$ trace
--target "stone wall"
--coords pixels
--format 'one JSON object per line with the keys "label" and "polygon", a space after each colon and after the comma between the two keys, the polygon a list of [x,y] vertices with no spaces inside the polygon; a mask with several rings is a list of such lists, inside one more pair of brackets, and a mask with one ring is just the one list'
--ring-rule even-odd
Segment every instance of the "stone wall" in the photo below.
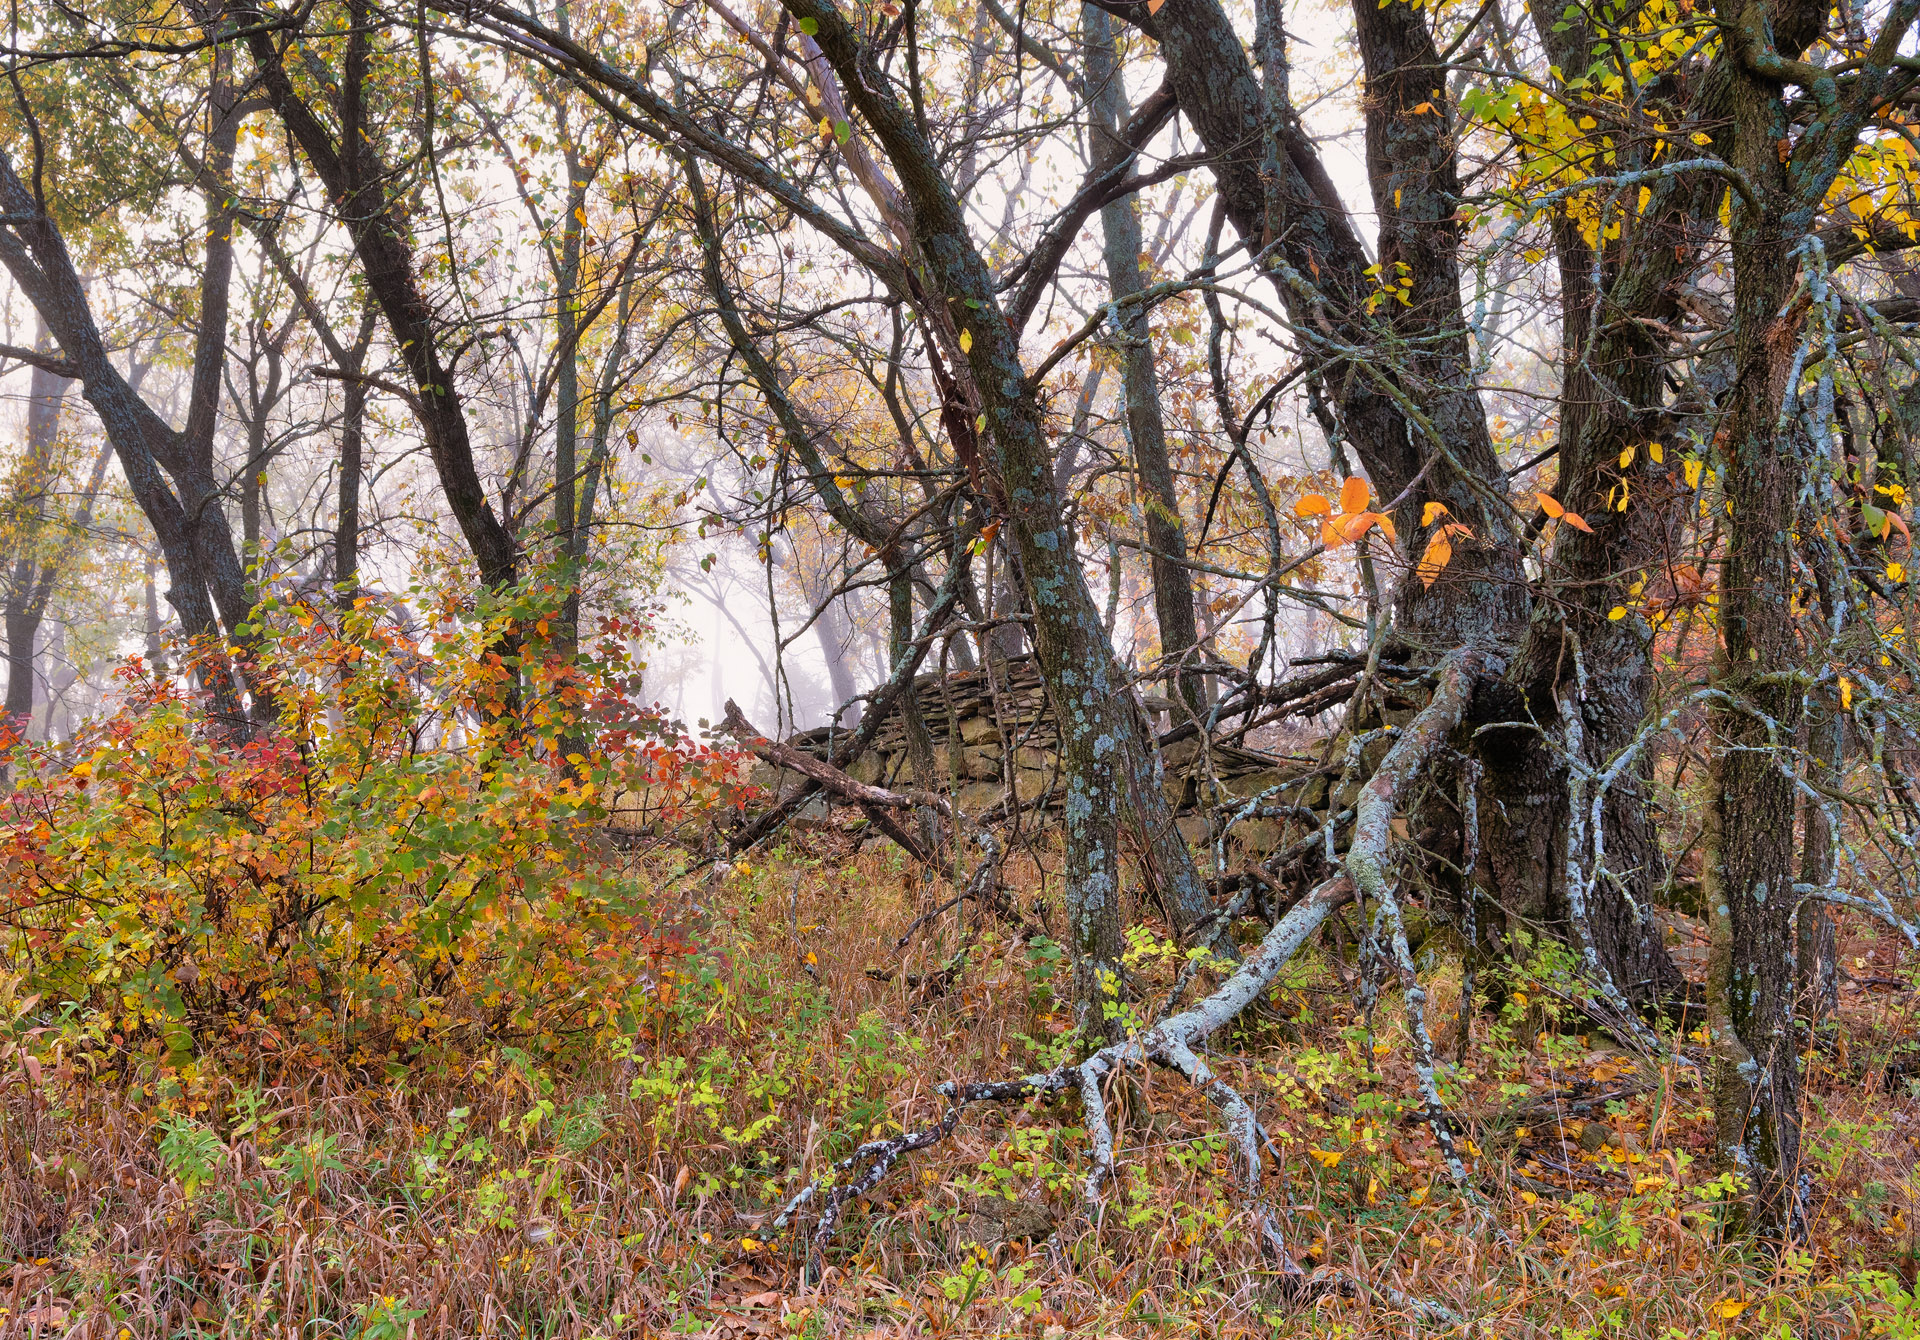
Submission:
{"label": "stone wall", "polygon": [[[1059,803],[1058,739],[1053,716],[1036,666],[1029,656],[998,661],[991,667],[947,676],[923,675],[915,680],[916,697],[933,742],[935,768],[941,785],[968,814],[982,814],[1003,804],[1010,789],[1022,804],[1046,797],[1049,804]],[[1230,795],[1250,797],[1308,769],[1302,763],[1242,748],[1217,745],[1212,750],[1214,772]],[[897,711],[877,734],[874,746],[848,770],[856,780],[889,787],[914,785],[902,718]],[[1171,744],[1165,751],[1168,799],[1178,810],[1192,807],[1196,792],[1191,776],[1199,754],[1198,741],[1190,739]],[[833,729],[826,726],[791,737],[788,743],[817,757],[827,758],[835,741]],[[763,763],[752,769],[751,782],[771,790],[783,790],[802,781],[798,774]],[[1286,804],[1316,803],[1315,799],[1288,795]],[[1319,784],[1318,804],[1324,804],[1324,784]]]}

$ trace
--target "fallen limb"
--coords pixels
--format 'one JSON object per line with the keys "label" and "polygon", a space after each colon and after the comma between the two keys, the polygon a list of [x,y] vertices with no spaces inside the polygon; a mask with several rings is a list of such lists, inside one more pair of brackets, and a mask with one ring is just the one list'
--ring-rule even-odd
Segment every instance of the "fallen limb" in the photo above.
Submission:
{"label": "fallen limb", "polygon": [[[1103,1186],[1114,1169],[1115,1149],[1101,1085],[1110,1075],[1154,1064],[1176,1070],[1207,1093],[1235,1141],[1240,1176],[1262,1245],[1285,1275],[1303,1274],[1286,1250],[1280,1226],[1262,1194],[1262,1157],[1270,1143],[1250,1103],[1213,1071],[1201,1054],[1204,1044],[1262,996],[1279,973],[1334,910],[1351,900],[1363,879],[1375,892],[1385,887],[1394,813],[1400,796],[1428,759],[1440,750],[1465,713],[1479,657],[1463,650],[1440,662],[1433,699],[1402,732],[1359,797],[1345,869],[1304,895],[1211,995],[1130,1038],[1105,1046],[1080,1062],[1011,1080],[940,1086],[950,1108],[940,1122],[917,1132],[864,1145],[834,1169],[835,1177],[860,1169],[852,1182],[817,1181],[800,1190],[775,1221],[781,1227],[818,1195],[828,1199],[812,1238],[815,1256],[833,1233],[846,1200],[873,1187],[905,1153],[933,1145],[950,1134],[966,1104],[983,1101],[1006,1102],[1079,1093],[1095,1165],[1083,1183],[1083,1194],[1094,1214],[1101,1208]],[[1430,1116],[1436,1117],[1437,1094],[1428,1075],[1424,1083]],[[1436,1136],[1451,1153],[1450,1133],[1443,1118],[1436,1121]]]}
{"label": "fallen limb", "polygon": [[800,773],[830,793],[860,806],[886,835],[921,863],[939,869],[935,854],[927,851],[923,843],[893,819],[890,811],[925,804],[952,818],[952,808],[944,798],[920,793],[905,794],[859,782],[834,765],[781,742],[762,735],[747,719],[733,700],[728,699],[722,725],[745,745],[755,756],[776,767]]}

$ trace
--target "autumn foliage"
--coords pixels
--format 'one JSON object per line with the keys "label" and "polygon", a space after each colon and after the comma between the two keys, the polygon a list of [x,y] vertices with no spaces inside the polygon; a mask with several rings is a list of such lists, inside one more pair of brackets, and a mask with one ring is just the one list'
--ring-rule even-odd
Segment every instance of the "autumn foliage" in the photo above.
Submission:
{"label": "autumn foliage", "polygon": [[[254,681],[271,686],[276,717],[270,726],[224,720],[136,661],[121,670],[121,702],[65,748],[21,744],[14,753],[15,789],[5,806],[3,916],[11,965],[59,1016],[63,1054],[84,1065],[131,1070],[187,1066],[207,1051],[357,1068],[408,1067],[484,1040],[557,1053],[634,1026],[633,1007],[666,962],[688,951],[682,929],[660,915],[650,884],[605,847],[609,797],[644,794],[656,830],[729,793],[730,759],[686,738],[637,698],[638,677],[626,651],[638,629],[609,619],[594,653],[572,667],[543,651],[546,621],[525,608],[464,617],[449,604],[426,638],[406,634],[388,611],[363,599],[349,612],[292,602],[262,607]],[[507,631],[520,630],[518,677],[501,651]]]}

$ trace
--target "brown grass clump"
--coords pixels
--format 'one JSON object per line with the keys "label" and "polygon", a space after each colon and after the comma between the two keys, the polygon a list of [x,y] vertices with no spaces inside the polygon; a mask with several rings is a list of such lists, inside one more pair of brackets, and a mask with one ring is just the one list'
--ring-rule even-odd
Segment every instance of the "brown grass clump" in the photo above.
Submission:
{"label": "brown grass clump", "polygon": [[[1304,1266],[1340,1283],[1299,1304],[1251,1238],[1217,1125],[1202,1095],[1161,1074],[1113,1094],[1122,1171],[1096,1221],[1077,1198],[1087,1159],[1075,1105],[969,1108],[948,1141],[905,1160],[841,1226],[817,1286],[802,1278],[808,1237],[771,1225],[782,1200],[864,1138],[937,1119],[941,1080],[1003,1077],[1050,1061],[1068,1045],[1057,959],[970,908],[944,915],[896,954],[900,929],[939,900],[884,852],[850,856],[821,838],[697,893],[702,952],[658,991],[629,1052],[557,1075],[527,1053],[496,1046],[452,1074],[409,1074],[380,1083],[217,1056],[170,1075],[91,1075],[75,1066],[10,1077],[0,1167],[1,1335],[85,1337],[580,1337],[1228,1335],[1398,1336],[1449,1333],[1433,1303],[1462,1322],[1451,1333],[1510,1338],[1919,1335],[1912,1276],[1912,1000],[1879,942],[1858,937],[1842,955],[1853,976],[1837,1025],[1810,1056],[1807,1125],[1818,1216],[1808,1247],[1765,1258],[1717,1243],[1707,1099],[1687,1067],[1642,1062],[1562,1017],[1550,961],[1501,975],[1502,1006],[1473,1011],[1465,1065],[1448,1097],[1471,1137],[1473,1187],[1454,1189],[1416,1108],[1396,996],[1384,995],[1368,1027],[1353,965],[1321,952],[1300,962],[1209,1061],[1258,1104],[1275,1142],[1268,1183]],[[1142,1003],[1163,998],[1182,956],[1142,930],[1130,948]],[[1435,1034],[1455,1033],[1461,975],[1437,940],[1428,959]],[[1009,870],[1028,910],[1044,904],[1041,869]]]}

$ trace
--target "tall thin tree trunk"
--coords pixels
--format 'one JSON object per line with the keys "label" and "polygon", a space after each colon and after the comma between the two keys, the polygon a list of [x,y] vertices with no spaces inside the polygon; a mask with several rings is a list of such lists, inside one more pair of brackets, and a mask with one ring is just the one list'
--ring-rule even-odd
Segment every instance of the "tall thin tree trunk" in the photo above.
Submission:
{"label": "tall thin tree trunk", "polygon": [[[1791,1238],[1804,1222],[1799,1167],[1799,1071],[1794,1019],[1795,781],[1777,753],[1796,738],[1802,694],[1790,671],[1801,663],[1794,610],[1793,533],[1803,459],[1779,424],[1796,397],[1803,315],[1786,308],[1800,269],[1795,255],[1811,213],[1795,208],[1785,157],[1777,148],[1793,134],[1779,84],[1754,74],[1737,66],[1733,164],[1745,173],[1758,200],[1737,199],[1731,211],[1735,378],[1723,432],[1728,545],[1720,605],[1722,635],[1714,682],[1723,695],[1708,719],[1715,749],[1703,884],[1713,933],[1710,1003],[1717,1147],[1723,1165],[1747,1179],[1754,1193],[1742,1218],[1764,1237]],[[1758,0],[1746,0],[1744,18],[1761,32],[1769,20]]]}
{"label": "tall thin tree trunk", "polygon": [[[1204,711],[1204,681],[1192,654],[1197,645],[1194,596],[1179,496],[1172,472],[1147,308],[1137,303],[1123,309],[1123,390],[1127,427],[1143,497],[1144,524],[1153,579],[1153,601],[1163,659],[1183,667],[1168,678],[1169,696],[1189,714]],[[1093,170],[1112,168],[1127,152],[1117,137],[1128,111],[1111,16],[1094,4],[1082,6],[1086,75],[1093,117]],[[1135,197],[1128,195],[1101,208],[1105,264],[1111,296],[1116,303],[1144,292],[1146,284],[1140,261],[1143,241]]]}
{"label": "tall thin tree trunk", "polygon": [[[47,502],[57,469],[56,450],[61,403],[70,381],[38,366],[31,372],[26,419],[24,488],[31,491],[33,519],[26,534],[17,537],[22,547],[14,562],[4,607],[8,676],[5,711],[7,720],[24,737],[29,728],[35,701],[35,643],[45,611],[45,599],[38,599],[43,580],[41,563],[31,551],[47,518]],[[39,323],[36,347],[46,351],[51,343],[44,320]]]}
{"label": "tall thin tree trunk", "polygon": [[369,304],[363,313],[354,344],[344,352],[348,355],[340,371],[345,375],[338,490],[338,514],[335,541],[334,579],[337,602],[349,608],[358,593],[361,540],[361,500],[365,422],[369,388],[360,376],[375,329],[375,309]]}

